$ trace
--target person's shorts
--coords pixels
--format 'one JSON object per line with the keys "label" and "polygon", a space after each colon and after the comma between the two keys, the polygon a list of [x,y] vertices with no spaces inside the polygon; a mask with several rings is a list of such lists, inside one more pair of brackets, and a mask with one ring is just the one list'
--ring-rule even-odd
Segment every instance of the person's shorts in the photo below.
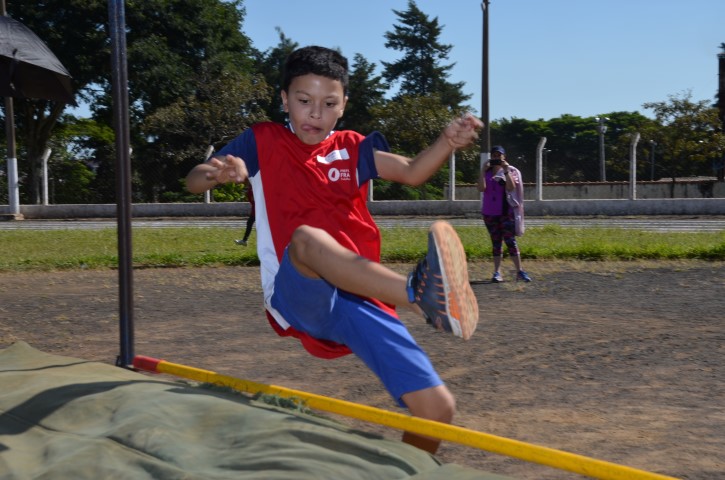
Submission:
{"label": "person's shorts", "polygon": [[347,345],[378,377],[398,404],[404,407],[400,397],[404,394],[443,384],[425,353],[417,344],[401,321],[371,302],[338,289],[325,280],[308,278],[300,274],[292,264],[286,249],[275,279],[274,293],[271,299],[271,306],[281,313],[286,321],[294,328],[317,338],[330,340]]}

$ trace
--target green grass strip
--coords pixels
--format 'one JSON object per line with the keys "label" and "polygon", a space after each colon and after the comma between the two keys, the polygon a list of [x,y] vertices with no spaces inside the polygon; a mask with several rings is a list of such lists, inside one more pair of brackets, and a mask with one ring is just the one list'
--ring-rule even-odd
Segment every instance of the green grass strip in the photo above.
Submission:
{"label": "green grass strip", "polygon": [[[725,232],[656,232],[611,228],[572,228],[553,225],[528,229],[524,237],[518,238],[523,259],[550,259],[593,260],[682,259],[725,260]],[[99,230],[0,231],[0,271],[84,269],[110,269],[118,267],[118,254],[116,228]],[[258,265],[254,234],[246,247],[237,246],[233,240],[236,232],[226,227],[211,228],[164,228],[160,229],[140,228],[133,230],[131,247],[134,268],[143,268],[221,266],[243,266]],[[382,262],[416,262],[425,254],[427,247],[427,233],[425,229],[394,228],[381,230],[383,239]],[[490,259],[491,255],[491,243],[485,227],[456,227],[470,260]]]}

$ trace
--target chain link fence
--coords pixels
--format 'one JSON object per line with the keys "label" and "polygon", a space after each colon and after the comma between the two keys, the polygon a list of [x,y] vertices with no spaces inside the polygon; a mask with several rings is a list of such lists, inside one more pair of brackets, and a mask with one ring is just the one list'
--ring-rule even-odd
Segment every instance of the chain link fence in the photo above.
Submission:
{"label": "chain link fence", "polygon": [[[633,142],[632,136],[626,135],[613,145],[600,145],[601,139],[592,135],[577,139],[577,149],[573,149],[556,138],[546,139],[543,145],[512,141],[505,145],[508,161],[521,171],[526,188],[526,199],[559,199],[584,198],[594,199],[632,198],[633,164],[636,170],[636,198],[720,198],[724,196],[722,182],[716,182],[715,171],[722,162],[712,162],[712,176],[704,175],[673,179],[664,177],[663,165],[658,164],[658,153],[654,142],[646,141]],[[110,172],[115,171],[115,166],[100,166],[92,163],[54,159],[51,154],[47,164],[47,180],[41,177],[40,200],[47,204],[75,204],[112,203],[114,184]],[[162,163],[153,168],[143,165],[143,185],[158,185],[157,194],[149,196],[139,180],[142,174],[134,165],[132,179],[134,203],[247,201],[244,186],[225,186],[213,190],[206,195],[191,195],[183,188],[183,178],[175,178],[169,183],[169,172]],[[427,199],[451,199],[462,200],[479,198],[475,186],[479,169],[478,160],[463,156],[453,163],[455,170],[451,175],[447,165],[441,175],[444,188]],[[19,159],[19,187],[21,204],[34,204],[29,194],[29,174],[23,160]],[[0,204],[8,205],[9,189],[6,162],[0,163]],[[372,193],[371,200],[381,200],[380,195]],[[451,178],[455,178],[456,188],[451,191]],[[139,165],[144,159],[135,158],[132,164]],[[158,194],[162,185],[166,185],[164,194]],[[170,183],[176,185],[175,189],[167,190]],[[541,181],[541,195],[536,185]],[[208,154],[208,147],[199,150]],[[176,177],[183,172],[177,168]],[[377,187],[382,182],[373,182]]]}

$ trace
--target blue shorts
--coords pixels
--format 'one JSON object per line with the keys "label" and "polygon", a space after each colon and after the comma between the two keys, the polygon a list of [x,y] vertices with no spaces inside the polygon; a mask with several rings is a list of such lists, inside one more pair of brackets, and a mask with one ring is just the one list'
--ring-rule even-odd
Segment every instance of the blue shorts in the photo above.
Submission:
{"label": "blue shorts", "polygon": [[274,293],[271,299],[271,306],[280,312],[291,326],[316,338],[330,340],[347,345],[378,377],[399,406],[406,407],[401,398],[404,394],[440,385],[443,383],[425,353],[417,344],[403,323],[397,318],[367,300],[338,289],[325,280],[308,278],[300,274],[292,264],[286,249],[275,279]]}

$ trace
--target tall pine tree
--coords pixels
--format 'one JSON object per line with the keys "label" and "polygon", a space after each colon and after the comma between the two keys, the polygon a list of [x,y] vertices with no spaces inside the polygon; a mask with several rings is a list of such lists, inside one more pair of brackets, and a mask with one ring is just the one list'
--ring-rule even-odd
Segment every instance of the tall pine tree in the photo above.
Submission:
{"label": "tall pine tree", "polygon": [[293,41],[288,37],[284,33],[279,27],[275,27],[279,37],[279,42],[276,46],[265,51],[256,53],[255,57],[256,71],[263,75],[268,85],[273,89],[273,93],[268,104],[264,105],[268,117],[273,121],[283,123],[286,118],[286,114],[283,109],[280,91],[285,61],[290,54],[299,47],[298,43]]}
{"label": "tall pine tree", "polygon": [[385,33],[385,47],[403,52],[402,58],[393,62],[382,62],[384,66],[383,77],[393,85],[399,85],[398,97],[438,95],[445,106],[458,111],[471,96],[463,93],[464,82],[452,83],[447,80],[455,63],[445,65],[441,63],[448,60],[452,45],[442,44],[439,39],[442,29],[437,17],[431,19],[421,11],[413,0],[409,0],[407,10],[403,11],[392,10],[401,22],[393,26],[393,31]]}
{"label": "tall pine tree", "polygon": [[372,109],[384,103],[387,86],[380,75],[375,75],[375,65],[369,62],[363,55],[358,53],[354,57],[350,75],[349,92],[349,97],[344,116],[340,124],[342,128],[354,130],[366,134],[375,129],[375,119]]}

